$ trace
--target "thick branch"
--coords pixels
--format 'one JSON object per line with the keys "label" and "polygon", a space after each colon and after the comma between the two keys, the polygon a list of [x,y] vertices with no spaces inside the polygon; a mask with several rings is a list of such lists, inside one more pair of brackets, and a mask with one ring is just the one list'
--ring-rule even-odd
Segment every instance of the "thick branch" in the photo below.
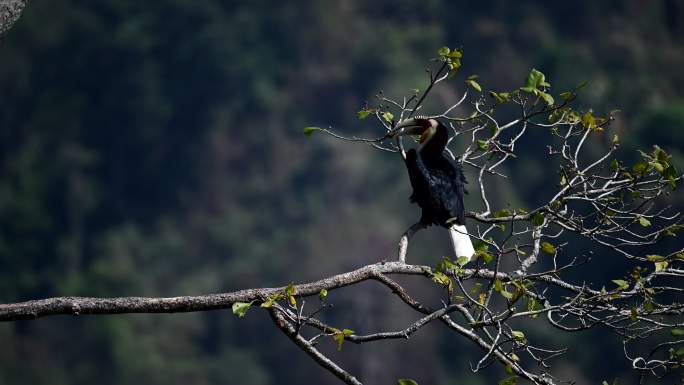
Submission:
{"label": "thick branch", "polygon": [[[81,297],[59,297],[9,304],[0,304],[0,321],[11,321],[63,314],[68,315],[137,313],[171,313],[204,311],[229,308],[233,303],[238,302],[262,301],[271,296],[282,291],[284,287],[268,288],[247,289],[229,293],[163,298],[135,297],[105,298]],[[332,290],[353,284],[376,277],[381,274],[406,274],[423,275],[429,268],[422,266],[404,264],[392,262],[368,265],[355,270],[316,281],[295,286],[295,295],[304,296],[316,295],[323,289]]]}

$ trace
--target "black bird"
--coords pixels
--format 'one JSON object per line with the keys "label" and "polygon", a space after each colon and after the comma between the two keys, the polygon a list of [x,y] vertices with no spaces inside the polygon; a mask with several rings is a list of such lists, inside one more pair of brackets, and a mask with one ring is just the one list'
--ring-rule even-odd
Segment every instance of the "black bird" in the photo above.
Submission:
{"label": "black bird", "polygon": [[389,133],[389,137],[397,137],[405,135],[413,135],[420,136],[419,140],[420,146],[418,150],[410,149],[405,156],[405,161],[413,191],[410,200],[418,204],[423,209],[420,221],[421,227],[436,225],[448,228],[456,257],[464,256],[471,257],[475,252],[465,226],[464,193],[464,184],[467,183],[461,167],[451,156],[444,153],[448,140],[448,129],[444,124],[433,118],[426,118],[418,117],[405,120],[399,124]]}

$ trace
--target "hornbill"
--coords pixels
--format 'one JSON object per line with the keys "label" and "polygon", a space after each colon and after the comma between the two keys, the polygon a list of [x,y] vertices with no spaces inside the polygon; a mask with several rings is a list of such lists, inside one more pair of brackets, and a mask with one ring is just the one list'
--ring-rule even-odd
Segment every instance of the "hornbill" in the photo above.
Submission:
{"label": "hornbill", "polygon": [[[464,184],[467,183],[461,167],[450,155],[445,154],[445,149],[448,142],[448,128],[437,119],[425,117],[418,117],[404,120],[389,132],[388,136],[392,139],[396,137],[406,165],[413,190],[410,200],[418,204],[422,211],[421,220],[406,231],[400,243],[399,260],[404,262],[408,239],[417,231],[431,225],[438,225],[448,229],[456,257],[465,256],[472,257],[474,253],[474,248],[465,226],[464,193]],[[420,146],[418,150],[412,149],[405,153],[399,137],[405,135],[414,135],[419,137]]]}

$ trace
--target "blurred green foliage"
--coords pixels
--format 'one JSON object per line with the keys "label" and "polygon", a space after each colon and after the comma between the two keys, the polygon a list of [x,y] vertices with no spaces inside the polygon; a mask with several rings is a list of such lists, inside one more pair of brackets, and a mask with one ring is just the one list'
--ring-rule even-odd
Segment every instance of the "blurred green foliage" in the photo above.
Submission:
{"label": "blurred green foliage", "polygon": [[[437,46],[461,44],[466,54],[461,71],[480,74],[476,84],[485,90],[518,87],[533,66],[554,80],[554,90],[566,90],[587,79],[581,99],[596,109],[624,111],[615,123],[626,155],[659,142],[682,165],[684,106],[683,8],[676,1],[576,2],[498,1],[486,2],[411,1],[278,3],[263,1],[170,0],[165,2],[67,0],[30,2],[19,22],[0,41],[0,302],[8,302],[59,295],[123,296],[128,295],[168,296],[214,292],[312,279],[393,256],[397,237],[418,213],[407,201],[408,185],[401,162],[367,147],[321,139],[306,141],[300,127],[333,125],[352,135],[373,132],[372,122],[358,121],[355,113],[379,89],[395,94],[426,86],[423,69]],[[0,325],[0,384],[291,384],[336,382],[272,329],[266,316],[255,309],[242,321],[225,312],[185,315],[143,315],[49,319]],[[334,340],[327,349],[368,383],[390,383],[406,376],[424,384],[491,383],[502,376],[500,367],[478,376],[464,372],[475,351],[463,341],[441,338],[438,327],[412,338],[410,347],[391,342],[380,346],[351,346],[336,354]],[[410,318],[378,288],[364,286],[355,293],[330,293],[327,300],[336,304],[330,319],[360,331],[404,326]],[[518,207],[541,198],[550,186],[539,168],[544,156],[543,146],[533,141],[522,144],[523,158],[510,173],[526,181],[512,188],[501,186],[497,207]],[[604,336],[593,336],[591,352],[585,349],[555,364],[580,383],[595,383],[626,371],[617,359],[604,363],[604,372],[588,371],[607,350]],[[410,252],[412,261],[432,264],[448,249],[445,235],[436,230],[417,237]],[[466,87],[457,81],[434,99],[447,101]],[[561,339],[543,328],[528,332]],[[429,288],[417,287],[418,292],[438,298]]]}

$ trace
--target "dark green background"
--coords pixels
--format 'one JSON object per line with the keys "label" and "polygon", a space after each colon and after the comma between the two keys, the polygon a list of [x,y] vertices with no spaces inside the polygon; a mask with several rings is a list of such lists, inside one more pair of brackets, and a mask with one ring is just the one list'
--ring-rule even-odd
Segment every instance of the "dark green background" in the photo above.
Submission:
{"label": "dark green background", "polygon": [[[599,115],[613,109],[623,110],[613,127],[623,140],[622,156],[635,157],[634,149],[658,143],[681,160],[684,154],[684,8],[679,1],[385,1],[296,2],[192,0],[144,1],[30,1],[20,21],[0,40],[0,303],[63,295],[112,296],[173,296],[277,285],[315,279],[393,256],[398,235],[419,216],[417,208],[408,204],[409,187],[403,166],[396,156],[317,135],[307,140],[300,132],[305,125],[332,126],[342,133],[375,136],[378,128],[368,121],[359,122],[354,113],[381,88],[389,95],[401,95],[416,87],[425,88],[425,67],[441,45],[464,48],[463,75],[477,73],[485,90],[518,88],[532,66],[544,71],[557,94],[587,79],[579,106],[592,106]],[[242,320],[227,311],[194,314],[58,317],[0,325],[0,384],[333,384],[338,383],[275,330],[264,311],[253,310]],[[356,346],[347,343],[339,354],[330,340],[323,349],[369,384],[393,384],[396,378],[414,378],[421,384],[491,384],[505,374],[497,364],[474,376],[467,368],[480,357],[468,342],[434,324],[405,341]],[[528,337],[571,349],[555,363],[555,374],[586,385],[621,376],[624,384],[634,383],[617,340],[597,330],[577,336],[562,336],[539,321],[526,327]],[[375,283],[329,294],[335,308],[323,315],[330,323],[362,332],[405,327],[415,316]],[[555,183],[555,171],[544,167],[544,135],[531,135],[508,170],[515,180],[492,197],[497,207],[523,206],[548,196]],[[437,228],[416,237],[408,261],[432,264],[449,251],[446,233]],[[443,106],[463,91],[463,82],[457,80],[432,96],[434,104]],[[427,301],[439,301],[439,288],[407,283]],[[610,268],[610,260],[600,261],[588,276]]]}

